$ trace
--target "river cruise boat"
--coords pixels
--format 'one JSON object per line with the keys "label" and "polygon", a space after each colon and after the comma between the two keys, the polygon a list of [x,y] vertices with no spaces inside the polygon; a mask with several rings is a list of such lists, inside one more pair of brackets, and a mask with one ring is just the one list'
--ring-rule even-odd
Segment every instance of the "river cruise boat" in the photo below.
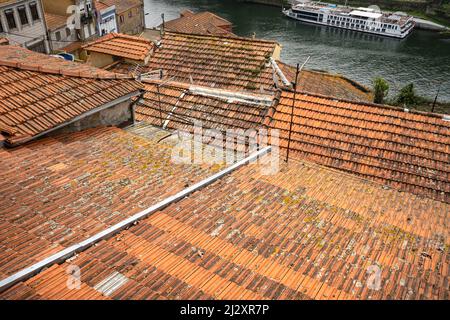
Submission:
{"label": "river cruise boat", "polygon": [[312,1],[308,1],[294,4],[291,9],[283,9],[283,13],[288,17],[305,22],[339,28],[402,39],[409,35],[412,31],[415,25],[413,17],[400,12],[394,13],[380,12],[382,11],[372,8],[356,8]]}

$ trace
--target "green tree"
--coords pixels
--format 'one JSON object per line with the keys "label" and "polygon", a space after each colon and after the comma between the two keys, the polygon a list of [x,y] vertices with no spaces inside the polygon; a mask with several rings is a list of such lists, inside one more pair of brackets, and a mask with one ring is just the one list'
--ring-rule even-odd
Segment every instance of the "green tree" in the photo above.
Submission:
{"label": "green tree", "polygon": [[410,83],[401,89],[395,99],[395,104],[401,106],[412,106],[417,104],[418,102],[418,97],[416,96],[413,83]]}
{"label": "green tree", "polygon": [[380,104],[382,104],[387,95],[389,91],[389,85],[386,80],[382,79],[384,78],[376,77],[373,82],[374,98],[374,102]]}

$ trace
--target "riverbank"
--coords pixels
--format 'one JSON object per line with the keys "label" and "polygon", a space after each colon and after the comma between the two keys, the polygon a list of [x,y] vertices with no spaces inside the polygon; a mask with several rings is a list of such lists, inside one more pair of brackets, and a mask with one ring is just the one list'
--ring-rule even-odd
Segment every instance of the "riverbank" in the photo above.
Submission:
{"label": "riverbank", "polygon": [[278,41],[282,46],[282,60],[291,65],[304,62],[307,57],[312,56],[305,68],[323,70],[335,74],[341,74],[358,82],[371,89],[373,78],[382,77],[391,84],[390,96],[394,97],[406,84],[413,83],[418,95],[434,100],[438,85],[442,86],[438,102],[450,101],[450,67],[448,60],[450,53],[450,41],[443,39],[438,33],[418,30],[402,41],[356,32],[302,23],[285,17],[281,13],[281,7],[277,7],[241,2],[234,0],[207,1],[201,0],[145,0],[147,10],[150,14],[146,16],[147,26],[158,26],[161,22],[161,13],[165,14],[166,21],[178,18],[181,10],[188,9],[196,12],[203,11],[213,12],[233,23],[233,33],[245,37],[252,37],[255,33],[257,38]]}

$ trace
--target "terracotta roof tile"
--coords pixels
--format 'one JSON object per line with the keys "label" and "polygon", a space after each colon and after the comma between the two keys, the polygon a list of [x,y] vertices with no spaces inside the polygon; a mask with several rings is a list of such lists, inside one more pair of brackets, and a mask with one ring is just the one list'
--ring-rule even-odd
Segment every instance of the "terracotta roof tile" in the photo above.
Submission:
{"label": "terracotta roof tile", "polygon": [[114,78],[130,78],[126,76],[117,74],[93,67],[86,64],[76,63],[54,57],[31,51],[21,47],[9,45],[0,47],[0,65],[36,71],[43,71],[56,74],[65,75],[65,73],[76,74],[81,77],[94,78],[103,78],[107,79]]}
{"label": "terracotta roof tile", "polygon": [[[443,120],[439,117],[420,113],[407,113],[398,108],[334,100],[329,98],[298,93],[295,102],[292,134],[291,155],[317,162],[335,168],[366,177],[395,188],[447,202],[450,200],[450,122]],[[272,128],[280,130],[281,147],[287,148],[291,115],[293,92],[283,91],[278,105],[269,111],[265,123]]]}
{"label": "terracotta roof tile", "polygon": [[109,8],[113,6],[112,5],[105,2],[106,1],[99,0],[95,0],[95,7],[96,9],[101,11]]}
{"label": "terracotta roof tile", "polygon": [[7,45],[9,44],[9,40],[8,39],[4,37],[0,37],[0,45]]}
{"label": "terracotta roof tile", "polygon": [[[101,298],[120,299],[438,299],[447,300],[449,296],[448,278],[449,274],[448,262],[449,230],[445,227],[450,205],[441,202],[391,190],[385,190],[378,184],[307,162],[290,161],[288,165],[282,162],[279,173],[269,176],[261,175],[261,164],[248,165],[155,214],[113,237],[90,248],[63,264],[54,266],[0,294],[0,298],[21,299],[27,297],[34,299],[71,299],[78,292],[77,299],[99,299],[98,293],[103,292]],[[81,267],[82,291],[72,290],[68,292],[63,273],[70,264]],[[373,287],[369,277],[379,269],[380,288]],[[114,290],[104,291],[101,285],[106,282],[113,286]],[[20,224],[20,217],[12,223]]]}
{"label": "terracotta roof tile", "polygon": [[185,15],[177,19],[172,20],[165,23],[165,30],[167,31],[187,33],[191,34],[214,35],[228,35],[232,36],[233,34],[231,31],[232,23],[210,12],[199,12]]}
{"label": "terracotta roof tile", "polygon": [[136,107],[136,115],[137,119],[157,126],[164,126],[169,129],[173,129],[191,131],[195,121],[201,122],[202,127],[220,130],[224,132],[228,129],[255,129],[262,126],[265,115],[268,109],[268,105],[246,102],[218,96],[209,96],[201,93],[192,87],[178,83],[162,83],[159,81],[149,81],[144,84],[145,93],[144,98]]}
{"label": "terracotta roof tile", "polygon": [[[298,79],[297,90],[304,92],[308,92],[312,94],[317,94],[337,98],[337,99],[350,100],[360,102],[372,102],[373,100],[371,91],[359,84],[343,76],[329,73],[309,70],[303,70],[300,74]],[[276,61],[283,73],[290,82],[295,82],[296,67],[284,63],[280,61]]]}
{"label": "terracotta roof tile", "polygon": [[118,75],[84,65],[65,61],[57,58],[35,53],[19,47],[7,46],[1,46],[0,51],[0,128],[10,144],[18,144],[29,140],[35,136],[61,125],[86,112],[106,104],[108,102],[139,91],[142,86],[133,80],[123,79],[123,75]]}
{"label": "terracotta roof tile", "polygon": [[67,25],[67,23],[68,17],[66,16],[45,12],[45,19],[47,24],[47,28],[51,31],[53,31],[61,28]]}
{"label": "terracotta roof tile", "polygon": [[64,51],[68,53],[74,53],[81,49],[83,44],[84,43],[80,41],[76,41],[72,43],[71,43],[68,45],[59,49],[60,51]]}
{"label": "terracotta roof tile", "polygon": [[110,33],[94,41],[81,47],[89,52],[96,52],[131,60],[144,61],[150,54],[154,44],[149,40],[139,37],[116,33]]}
{"label": "terracotta roof tile", "polygon": [[192,184],[213,174],[211,167],[206,165],[185,165],[171,163],[171,146],[144,138],[120,129],[119,128],[97,128],[75,133],[56,135],[50,138],[44,138],[13,149],[0,149],[0,238],[0,270],[1,278],[54,253],[89,237],[159,201],[184,189],[187,184]]}
{"label": "terracotta roof tile", "polygon": [[109,6],[115,5],[116,7],[116,11],[117,15],[122,13],[138,6],[143,7],[143,0],[102,0],[103,3]]}
{"label": "terracotta roof tile", "polygon": [[161,44],[150,58],[147,69],[151,71],[162,69],[165,77],[174,81],[188,83],[192,82],[196,85],[243,91],[247,91],[274,90],[273,72],[268,60],[273,56],[277,43],[274,42],[243,38],[195,35],[167,32],[161,40]]}

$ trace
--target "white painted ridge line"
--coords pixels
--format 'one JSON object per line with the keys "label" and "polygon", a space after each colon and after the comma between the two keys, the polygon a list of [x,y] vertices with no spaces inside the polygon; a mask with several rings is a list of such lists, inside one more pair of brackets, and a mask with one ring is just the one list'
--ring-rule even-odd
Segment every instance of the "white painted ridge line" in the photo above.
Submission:
{"label": "white painted ridge line", "polygon": [[286,77],[282,71],[279,67],[275,60],[274,60],[271,56],[270,61],[276,72],[281,79],[285,86],[289,86],[293,85],[291,83]]}
{"label": "white painted ridge line", "polygon": [[109,228],[108,228],[85,240],[60,251],[4,279],[0,280],[0,292],[2,292],[19,282],[28,279],[39,272],[44,268],[49,266],[66,260],[77,253],[85,250],[99,241],[112,236],[124,229],[130,226],[136,222],[145,218],[154,212],[158,211],[200,189],[211,184],[222,177],[270,152],[272,147],[268,146],[244,159],[237,162],[231,166],[185,189],[174,195],[169,197],[154,205],[128,218]]}

